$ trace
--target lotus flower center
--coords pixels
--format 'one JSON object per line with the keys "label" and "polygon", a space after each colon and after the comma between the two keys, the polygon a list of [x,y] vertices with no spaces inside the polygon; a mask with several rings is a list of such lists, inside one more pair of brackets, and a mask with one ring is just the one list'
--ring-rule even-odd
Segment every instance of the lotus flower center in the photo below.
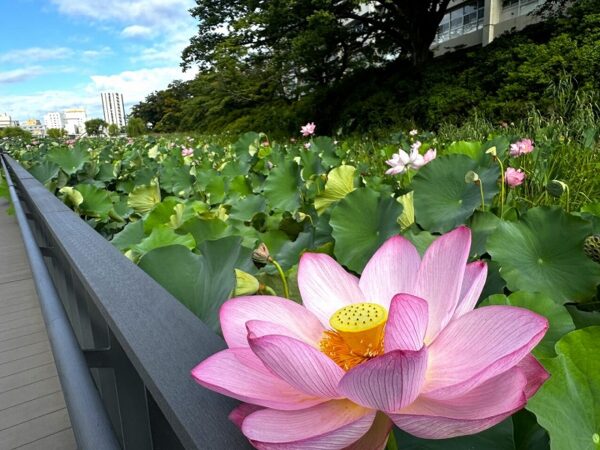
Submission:
{"label": "lotus flower center", "polygon": [[333,330],[326,330],[320,342],[320,349],[343,369],[348,370],[357,365],[383,353],[383,346],[384,330],[388,315],[387,310],[380,305],[372,303],[356,303],[344,307],[336,311],[331,317],[329,322]]}

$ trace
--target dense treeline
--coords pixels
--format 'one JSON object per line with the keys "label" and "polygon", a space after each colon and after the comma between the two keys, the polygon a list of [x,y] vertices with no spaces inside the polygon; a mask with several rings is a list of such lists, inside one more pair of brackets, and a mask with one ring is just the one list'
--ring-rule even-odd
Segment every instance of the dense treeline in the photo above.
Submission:
{"label": "dense treeline", "polygon": [[[165,90],[155,92],[133,108],[132,115],[153,124],[155,131],[241,132],[250,129],[260,129],[275,134],[295,133],[299,122],[318,121],[320,133],[376,132],[402,126],[416,126],[434,129],[444,122],[458,123],[475,113],[499,122],[517,120],[534,107],[548,114],[555,103],[548,88],[566,74],[572,77],[579,92],[594,95],[600,88],[600,5],[596,0],[579,0],[562,15],[528,27],[521,32],[504,35],[485,48],[466,49],[415,65],[409,52],[385,63],[358,66],[326,83],[306,80],[286,84],[277,58],[237,58],[220,54],[211,65],[203,68],[194,80],[187,82],[175,81]],[[194,62],[189,53],[193,48],[193,41],[188,50],[186,64]]]}

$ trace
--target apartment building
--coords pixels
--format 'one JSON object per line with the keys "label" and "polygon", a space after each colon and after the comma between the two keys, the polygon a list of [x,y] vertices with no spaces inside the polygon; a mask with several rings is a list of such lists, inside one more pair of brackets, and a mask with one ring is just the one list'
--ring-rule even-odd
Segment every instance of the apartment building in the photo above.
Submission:
{"label": "apartment building", "polygon": [[61,112],[51,112],[44,115],[44,124],[47,129],[64,129],[66,124],[65,114]]}
{"label": "apartment building", "polygon": [[15,123],[10,115],[6,113],[0,113],[0,128],[3,128],[12,127],[16,126]]}
{"label": "apartment building", "polygon": [[35,119],[29,119],[21,123],[20,127],[24,130],[30,132],[33,136],[37,137],[41,137],[45,136],[46,132],[46,128],[39,120]]}
{"label": "apartment building", "polygon": [[479,45],[485,46],[502,34],[508,31],[519,30],[532,23],[539,21],[540,17],[529,14],[546,0],[453,0],[450,4],[447,12],[441,22],[434,42],[431,47],[435,55],[440,55],[458,48],[469,47]]}
{"label": "apartment building", "polygon": [[126,120],[124,107],[123,94],[119,93],[101,93],[101,97],[103,109],[104,119],[108,124],[115,124],[121,127],[126,126]]}
{"label": "apartment building", "polygon": [[65,127],[64,127],[69,135],[79,135],[85,133],[85,123],[88,119],[87,118],[87,114],[85,109],[68,109],[64,111],[65,123]]}

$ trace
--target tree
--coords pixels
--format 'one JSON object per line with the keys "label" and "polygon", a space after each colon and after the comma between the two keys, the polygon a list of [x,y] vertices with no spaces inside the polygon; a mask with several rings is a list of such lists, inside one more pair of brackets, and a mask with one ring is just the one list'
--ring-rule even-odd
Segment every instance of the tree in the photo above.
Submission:
{"label": "tree", "polygon": [[63,137],[67,135],[66,130],[57,128],[51,128],[47,130],[47,136],[50,138],[54,139],[58,139]]}
{"label": "tree", "polygon": [[[166,90],[156,91],[148,95],[145,100],[133,106],[132,111],[132,116],[139,117],[146,123],[151,123],[158,127],[155,131],[162,132],[172,132],[177,130],[177,126],[181,112],[181,106],[184,101],[190,98],[189,83],[177,80],[168,85]],[[166,115],[177,118],[173,120],[161,127],[157,126]]]}
{"label": "tree", "polygon": [[134,137],[143,135],[146,131],[145,121],[138,117],[130,117],[127,124],[127,135],[130,137]]}
{"label": "tree", "polygon": [[355,67],[378,64],[403,56],[410,56],[414,66],[421,66],[430,56],[429,48],[435,36],[438,26],[446,11],[450,0],[340,0],[335,2],[324,0],[196,0],[197,6],[190,11],[200,22],[198,33],[183,52],[183,67],[189,67],[196,63],[203,69],[218,67],[221,59],[226,56],[241,60],[268,59],[282,66],[282,72],[308,82],[325,84],[337,79]]}
{"label": "tree", "polygon": [[104,129],[109,125],[102,119],[96,118],[97,119],[92,119],[85,122],[86,133],[91,136],[95,135],[99,135],[103,133]]}
{"label": "tree", "polygon": [[120,131],[120,129],[118,125],[114,124],[110,124],[108,127],[108,132],[109,136],[114,137],[119,135]]}
{"label": "tree", "polygon": [[0,129],[0,137],[21,138],[29,141],[32,137],[31,133],[18,127],[8,127]]}

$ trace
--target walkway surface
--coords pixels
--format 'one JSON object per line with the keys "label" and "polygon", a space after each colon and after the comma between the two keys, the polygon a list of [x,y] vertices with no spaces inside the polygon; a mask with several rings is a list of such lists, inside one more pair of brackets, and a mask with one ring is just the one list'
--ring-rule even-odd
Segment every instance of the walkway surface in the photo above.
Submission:
{"label": "walkway surface", "polygon": [[25,250],[16,219],[6,214],[8,203],[4,198],[0,198],[0,450],[69,450],[77,448],[70,423],[33,282]]}

